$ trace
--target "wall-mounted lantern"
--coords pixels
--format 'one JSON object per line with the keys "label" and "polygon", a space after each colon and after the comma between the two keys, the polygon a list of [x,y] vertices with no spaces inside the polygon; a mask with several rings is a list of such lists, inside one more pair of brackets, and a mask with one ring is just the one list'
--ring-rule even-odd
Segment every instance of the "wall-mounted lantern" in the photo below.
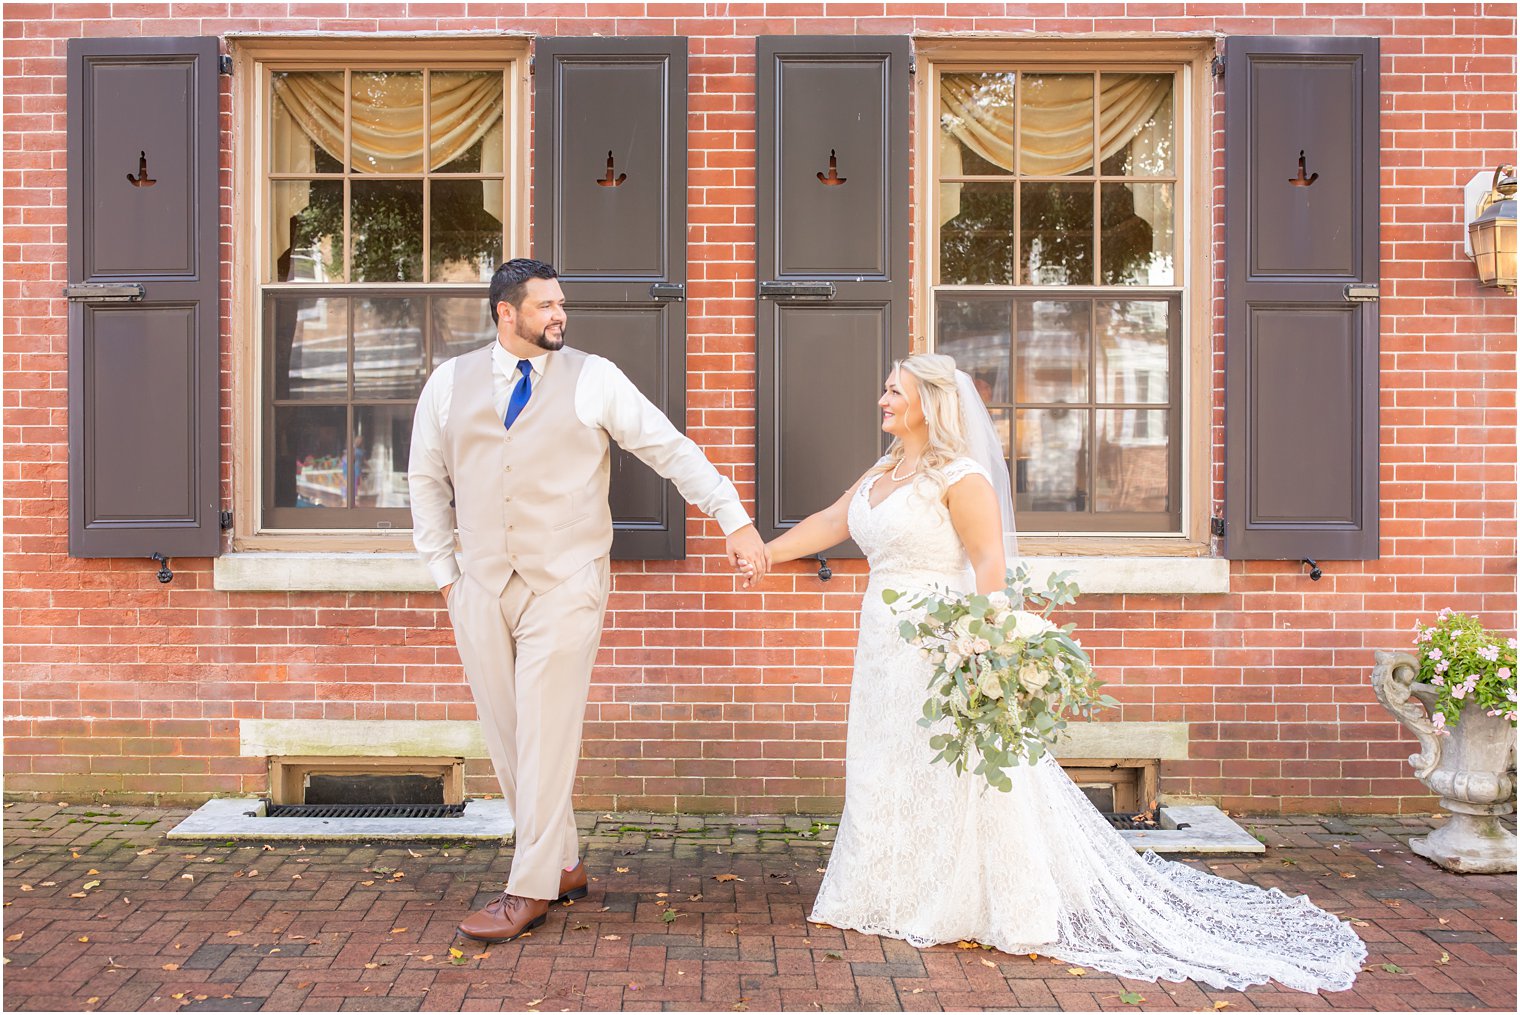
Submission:
{"label": "wall-mounted lantern", "polygon": [[[1481,284],[1486,287],[1500,287],[1513,296],[1516,290],[1516,170],[1514,165],[1501,165],[1496,169],[1486,190],[1482,190],[1483,175],[1473,178],[1465,192],[1465,205],[1472,217],[1468,224],[1469,255],[1474,261]],[[1480,193],[1475,202],[1471,198],[1476,186]]]}

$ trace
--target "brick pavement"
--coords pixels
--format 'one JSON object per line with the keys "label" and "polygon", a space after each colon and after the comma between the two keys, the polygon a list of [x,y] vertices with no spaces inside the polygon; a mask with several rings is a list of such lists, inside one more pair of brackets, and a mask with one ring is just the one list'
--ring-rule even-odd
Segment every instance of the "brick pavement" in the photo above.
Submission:
{"label": "brick pavement", "polygon": [[1515,1010],[1515,876],[1455,876],[1409,853],[1406,840],[1431,826],[1422,818],[1241,818],[1269,844],[1266,856],[1200,860],[1223,875],[1302,894],[1356,922],[1371,954],[1354,990],[1315,996],[1268,985],[1239,992],[1182,984],[1131,981],[1041,958],[947,945],[920,952],[904,943],[807,924],[805,918],[829,850],[832,826],[805,818],[728,818],[633,814],[581,816],[592,880],[590,897],[553,913],[546,926],[517,942],[489,947],[455,936],[457,919],[501,888],[511,849],[492,845],[172,843],[162,837],[185,810],[21,803],[5,805],[4,1000],[5,1010],[370,1011],[473,1010],[1228,1010]]}

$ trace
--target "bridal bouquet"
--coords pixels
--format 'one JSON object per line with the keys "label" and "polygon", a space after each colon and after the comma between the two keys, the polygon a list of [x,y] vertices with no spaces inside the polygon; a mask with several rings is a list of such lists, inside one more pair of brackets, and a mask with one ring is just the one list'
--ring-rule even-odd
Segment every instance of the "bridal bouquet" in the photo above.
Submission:
{"label": "bridal bouquet", "polygon": [[1027,569],[1020,566],[1004,590],[985,595],[940,591],[908,594],[888,589],[882,596],[904,618],[899,625],[900,636],[932,664],[932,673],[920,725],[932,728],[948,717],[952,729],[931,736],[930,746],[939,752],[933,760],[947,762],[962,774],[974,759],[974,772],[1005,793],[1013,787],[1004,769],[1022,763],[1036,763],[1061,735],[1070,714],[1089,718],[1094,710],[1118,704],[1112,697],[1102,694],[1088,657],[1072,634],[1076,625],[1058,627],[1047,618],[1056,607],[1074,602],[1079,590],[1064,574],[1051,576],[1044,590],[1034,590]]}

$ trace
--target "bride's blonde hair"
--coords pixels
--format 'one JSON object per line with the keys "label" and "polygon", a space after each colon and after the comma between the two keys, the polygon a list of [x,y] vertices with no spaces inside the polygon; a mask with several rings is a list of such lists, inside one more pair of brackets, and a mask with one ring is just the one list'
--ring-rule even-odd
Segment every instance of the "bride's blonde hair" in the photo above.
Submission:
{"label": "bride's blonde hair", "polygon": [[[962,426],[960,401],[956,380],[956,363],[950,356],[939,354],[917,354],[894,363],[894,370],[909,374],[914,378],[922,412],[927,423],[928,442],[920,462],[920,470],[937,487],[942,497],[949,485],[942,470],[953,461],[967,453],[967,445]],[[888,472],[898,467],[905,458],[901,440],[895,438],[882,462],[875,468],[874,472]]]}

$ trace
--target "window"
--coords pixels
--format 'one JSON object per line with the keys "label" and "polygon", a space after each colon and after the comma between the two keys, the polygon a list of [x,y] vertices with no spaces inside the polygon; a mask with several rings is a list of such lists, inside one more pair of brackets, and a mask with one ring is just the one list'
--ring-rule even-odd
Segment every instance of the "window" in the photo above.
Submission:
{"label": "window", "polygon": [[486,298],[490,276],[513,243],[510,63],[398,62],[392,59],[266,65],[262,70],[258,332],[261,368],[259,504],[264,529],[404,529],[410,526],[406,473],[413,411],[422,386],[435,365],[495,338]]}
{"label": "window", "polygon": [[1175,534],[1182,530],[1184,264],[1180,210],[1186,189],[1179,140],[1179,66],[1024,66],[990,62],[937,65],[930,252],[931,328],[937,351],[951,355],[972,376],[1005,440],[1020,529],[1027,533]]}

